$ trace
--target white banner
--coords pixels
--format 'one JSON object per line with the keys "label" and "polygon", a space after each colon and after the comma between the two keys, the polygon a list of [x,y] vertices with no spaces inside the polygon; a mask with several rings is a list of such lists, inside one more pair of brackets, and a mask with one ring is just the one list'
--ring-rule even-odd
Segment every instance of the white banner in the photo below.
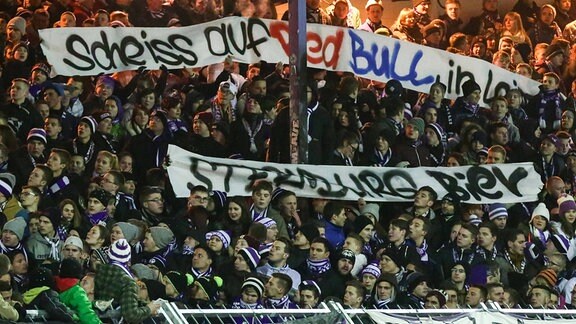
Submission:
{"label": "white banner", "polygon": [[[141,65],[154,70],[165,64],[168,68],[197,67],[223,62],[227,55],[242,63],[254,63],[261,60],[273,63],[280,62],[287,63],[290,52],[288,41],[289,29],[286,21],[236,17],[230,17],[198,25],[176,28],[113,28],[109,27],[77,28],[52,28],[40,30],[42,50],[56,73],[62,75],[91,75],[138,69]],[[447,85],[447,98],[454,99],[461,94],[461,84],[472,77],[482,88],[482,101],[485,106],[495,94],[501,94],[511,88],[520,88],[525,92],[533,95],[538,92],[539,83],[503,69],[485,61],[358,30],[317,24],[307,24],[307,50],[308,66],[322,69],[351,72],[361,77],[385,82],[390,79],[400,80],[405,88],[428,93],[431,84],[437,80]]]}
{"label": "white banner", "polygon": [[251,196],[251,185],[256,181],[262,179],[270,181],[276,186],[296,192],[299,197],[320,197],[339,200],[356,200],[362,197],[368,201],[411,201],[417,189],[424,186],[430,186],[442,197],[449,192],[457,194],[464,203],[509,203],[535,201],[543,185],[532,163],[521,163],[484,166],[422,168],[390,168],[368,167],[325,166],[266,163],[260,162],[206,157],[189,152],[171,144],[168,151],[171,162],[167,172],[177,197],[189,197],[189,186],[204,185],[210,190],[224,191],[233,196]]}

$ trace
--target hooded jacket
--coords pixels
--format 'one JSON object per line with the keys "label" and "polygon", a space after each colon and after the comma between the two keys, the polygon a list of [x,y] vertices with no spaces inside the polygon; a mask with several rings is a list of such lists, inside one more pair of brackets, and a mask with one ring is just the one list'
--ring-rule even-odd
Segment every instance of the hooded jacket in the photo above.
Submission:
{"label": "hooded jacket", "polygon": [[56,286],[58,291],[61,302],[76,312],[80,320],[80,323],[91,324],[98,324],[102,323],[93,309],[90,301],[85,291],[79,284],[79,279],[73,278],[65,278],[55,277]]}
{"label": "hooded jacket", "polygon": [[46,286],[39,287],[33,288],[23,294],[23,299],[27,309],[40,309],[47,312],[50,320],[53,320],[65,322],[77,322],[78,318],[66,305],[61,302],[57,292]]}

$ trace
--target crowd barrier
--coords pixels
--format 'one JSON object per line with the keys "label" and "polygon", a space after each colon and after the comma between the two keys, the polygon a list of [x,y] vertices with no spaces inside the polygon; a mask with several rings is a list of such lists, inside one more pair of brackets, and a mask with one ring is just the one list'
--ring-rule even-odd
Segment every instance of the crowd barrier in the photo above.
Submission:
{"label": "crowd barrier", "polygon": [[482,304],[476,309],[441,309],[437,310],[423,309],[405,309],[383,310],[355,309],[345,309],[337,302],[331,301],[326,303],[321,303],[317,309],[263,309],[251,310],[229,309],[180,309],[174,303],[165,304],[161,311],[167,323],[222,323],[249,323],[253,324],[270,323],[303,324],[307,323],[322,324],[348,324],[395,323],[402,324],[423,323],[430,324],[449,323],[464,324],[468,323],[529,324],[541,324],[553,321],[559,324],[576,324],[576,310],[560,309],[549,310],[545,309],[504,309],[494,303]]}

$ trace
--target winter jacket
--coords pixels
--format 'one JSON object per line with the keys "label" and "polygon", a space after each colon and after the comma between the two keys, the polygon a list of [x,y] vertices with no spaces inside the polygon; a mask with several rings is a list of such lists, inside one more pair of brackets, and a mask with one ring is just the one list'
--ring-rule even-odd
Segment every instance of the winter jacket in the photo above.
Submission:
{"label": "winter jacket", "polygon": [[35,233],[31,235],[26,243],[26,247],[30,252],[30,256],[37,261],[42,261],[51,258],[56,260],[60,260],[60,253],[62,249],[63,242],[59,240],[57,236],[50,240],[57,240],[56,247],[57,253],[53,256],[51,244],[46,240],[46,238],[39,233]]}
{"label": "winter jacket", "polygon": [[60,293],[59,296],[61,301],[67,306],[77,313],[81,323],[92,324],[97,324],[102,323],[94,311],[85,291],[79,284],[79,280],[75,278],[64,278],[56,277],[55,279],[57,288]]}
{"label": "winter jacket", "polygon": [[19,317],[19,314],[17,310],[7,301],[0,295],[0,319],[3,320],[18,321]]}
{"label": "winter jacket", "polygon": [[78,322],[78,317],[66,305],[61,302],[57,292],[46,286],[32,288],[23,294],[24,303],[28,309],[40,309],[46,311],[50,320],[65,322]]}

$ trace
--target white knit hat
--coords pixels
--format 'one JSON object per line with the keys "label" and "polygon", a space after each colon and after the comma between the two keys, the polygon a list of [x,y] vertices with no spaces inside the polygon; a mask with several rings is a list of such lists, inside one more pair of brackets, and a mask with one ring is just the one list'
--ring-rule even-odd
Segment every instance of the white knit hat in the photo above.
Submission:
{"label": "white knit hat", "polygon": [[545,204],[541,202],[537,206],[534,210],[532,214],[530,222],[534,219],[535,216],[541,216],[545,218],[549,223],[550,219],[550,213],[548,209]]}

